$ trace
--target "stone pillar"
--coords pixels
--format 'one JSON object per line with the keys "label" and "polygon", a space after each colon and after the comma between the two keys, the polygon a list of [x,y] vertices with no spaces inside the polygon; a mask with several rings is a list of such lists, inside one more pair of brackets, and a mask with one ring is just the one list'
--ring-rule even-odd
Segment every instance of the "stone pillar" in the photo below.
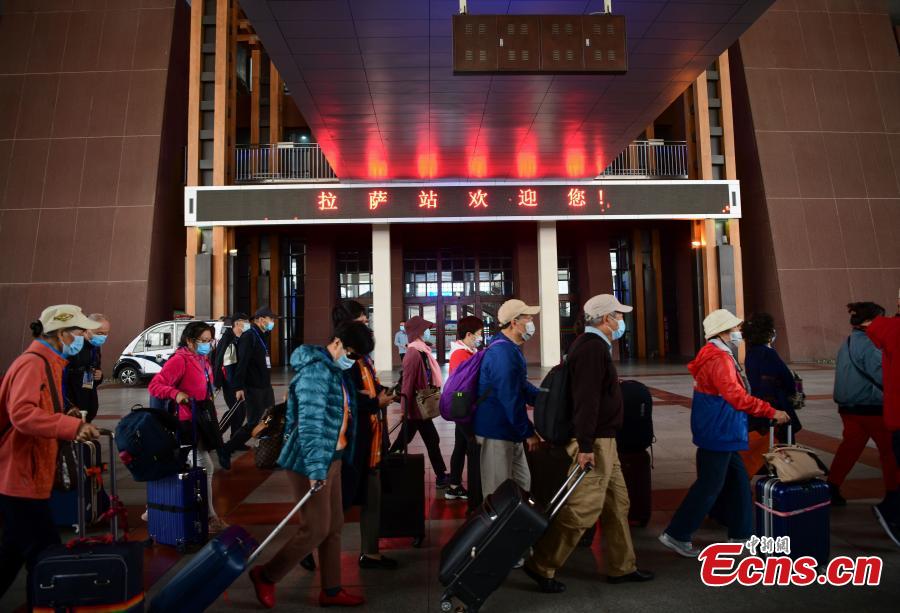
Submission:
{"label": "stone pillar", "polygon": [[538,222],[538,271],[540,315],[540,358],[542,367],[552,367],[559,363],[561,355],[560,348],[560,334],[557,245],[556,221]]}
{"label": "stone pillar", "polygon": [[372,230],[373,320],[372,324],[375,340],[375,351],[374,360],[376,368],[389,371],[392,367],[392,294],[390,226],[386,224],[374,224]]}

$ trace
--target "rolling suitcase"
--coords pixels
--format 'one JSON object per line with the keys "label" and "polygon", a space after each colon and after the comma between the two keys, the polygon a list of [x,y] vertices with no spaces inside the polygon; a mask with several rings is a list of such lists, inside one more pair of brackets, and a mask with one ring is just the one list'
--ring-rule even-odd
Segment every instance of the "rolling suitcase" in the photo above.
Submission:
{"label": "rolling suitcase", "polygon": [[507,480],[492,494],[488,496],[480,511],[472,515],[442,549],[439,580],[446,588],[442,596],[441,608],[445,611],[452,610],[452,598],[457,598],[464,603],[468,612],[477,612],[491,594],[500,586],[514,566],[545,531],[572,491],[577,488],[588,471],[575,467],[552,500],[547,514],[544,506],[530,498],[513,480]]}
{"label": "rolling suitcase", "polygon": [[[816,559],[820,566],[826,566],[830,560],[830,513],[831,493],[827,482],[819,478],[797,483],[784,483],[774,475],[758,479],[756,486],[756,532],[758,537],[790,537],[790,557],[794,559],[804,556],[810,556]],[[770,448],[774,448],[774,426],[770,430]],[[792,441],[792,430],[788,427],[788,442]]]}
{"label": "rolling suitcase", "polygon": [[642,527],[646,527],[651,517],[652,507],[652,468],[651,455],[647,450],[630,452],[619,451],[619,457],[621,468],[625,481],[630,501],[629,518],[630,523]]}
{"label": "rolling suitcase", "polygon": [[55,490],[51,493],[50,504],[54,521],[57,526],[71,526],[80,531],[78,523],[79,504],[84,504],[85,524],[89,526],[97,523],[109,507],[109,497],[103,486],[102,473],[107,469],[102,460],[102,444],[98,441],[88,441],[77,446],[76,453],[81,453],[81,465],[86,477],[83,485],[84,493],[80,496],[77,487],[67,491]]}
{"label": "rolling suitcase", "polygon": [[202,612],[216,601],[219,597],[241,574],[247,570],[290,520],[320,488],[311,489],[258,547],[250,534],[239,526],[231,526],[204,546],[193,558],[162,590],[152,601],[150,607],[151,613],[195,613]]}
{"label": "rolling suitcase", "polygon": [[[117,612],[140,612],[144,610],[143,573],[143,544],[138,542],[117,541],[120,514],[124,509],[117,497],[115,464],[110,462],[110,498],[113,509],[111,516],[111,536],[104,539],[79,538],[66,545],[52,546],[41,553],[32,573],[34,610],[40,613],[62,611],[73,613],[92,611]],[[78,526],[80,535],[85,534],[85,505],[82,499],[79,508]],[[78,475],[79,487],[77,492],[85,492],[83,466],[79,465]],[[115,453],[113,432],[101,430],[102,434],[109,437],[111,454]],[[76,454],[76,458],[83,458],[85,454]]]}
{"label": "rolling suitcase", "polygon": [[572,459],[569,455],[565,446],[542,444],[536,451],[526,451],[526,458],[532,478],[531,493],[536,502],[546,508],[556,493],[560,482],[564,480],[572,465]]}
{"label": "rolling suitcase", "polygon": [[[425,467],[423,454],[409,454],[405,444],[401,453],[389,453],[383,449],[380,470],[382,493],[379,534],[380,538],[393,538],[412,537],[414,547],[421,546],[425,533]],[[405,416],[401,424],[401,436],[405,436],[405,427],[406,421]],[[385,424],[383,431],[388,432]]]}
{"label": "rolling suitcase", "polygon": [[147,482],[148,532],[151,539],[160,544],[172,546],[181,552],[202,547],[208,539],[208,496],[206,470],[196,466],[196,453],[191,453],[193,463],[189,470],[154,481]]}

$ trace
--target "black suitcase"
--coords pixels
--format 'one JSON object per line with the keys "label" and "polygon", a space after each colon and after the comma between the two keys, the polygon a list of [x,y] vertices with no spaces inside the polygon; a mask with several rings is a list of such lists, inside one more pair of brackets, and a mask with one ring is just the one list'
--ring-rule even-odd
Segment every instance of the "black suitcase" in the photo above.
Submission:
{"label": "black suitcase", "polygon": [[441,608],[445,611],[452,610],[452,598],[457,598],[464,603],[468,612],[477,612],[487,599],[504,581],[514,566],[543,534],[558,511],[571,493],[580,483],[587,471],[575,468],[550,502],[549,512],[513,481],[508,480],[499,486],[495,492],[487,497],[481,509],[467,520],[442,549],[439,579],[446,589],[442,596]]}
{"label": "black suitcase", "polygon": [[[425,533],[425,467],[423,454],[409,454],[405,445],[401,453],[390,454],[383,448],[380,470],[382,493],[379,534],[380,538],[395,538],[412,537],[415,548],[421,546]],[[383,432],[389,432],[384,421]],[[401,428],[401,437],[406,433]],[[405,418],[401,424],[405,427]]]}
{"label": "black suitcase", "polygon": [[617,446],[620,451],[631,452],[642,451],[651,446],[655,439],[652,417],[653,402],[651,393],[647,387],[639,381],[627,380],[621,382],[620,387],[623,399],[623,424],[617,435]]}
{"label": "black suitcase", "polygon": [[[113,513],[111,520],[112,542],[104,542],[100,539],[79,539],[67,545],[51,546],[41,553],[32,573],[34,612],[46,612],[80,610],[139,612],[144,610],[143,571],[143,544],[138,542],[114,541],[118,536],[118,513]],[[115,462],[110,462],[110,500],[116,509],[124,509],[117,497],[115,467]],[[85,504],[80,500],[78,522],[80,536],[85,534]],[[84,493],[84,469],[78,462],[79,492]],[[100,431],[110,439],[110,454],[115,453],[114,436],[109,430]],[[75,455],[82,459],[82,454]]]}
{"label": "black suitcase", "polygon": [[102,446],[100,441],[89,441],[78,445],[76,452],[82,454],[82,465],[87,477],[84,483],[84,494],[80,497],[76,486],[67,491],[55,490],[51,492],[50,502],[54,523],[58,526],[74,527],[78,531],[78,506],[83,502],[85,506],[85,523],[89,526],[98,522],[100,518],[109,509],[109,497],[103,486],[102,473],[106,472],[107,468],[102,459]]}
{"label": "black suitcase", "polygon": [[651,456],[647,450],[633,452],[619,451],[619,458],[622,472],[625,480],[630,502],[629,519],[632,524],[642,527],[646,527],[651,517],[652,507],[652,489]]}
{"label": "black suitcase", "polygon": [[573,461],[565,446],[543,444],[534,451],[526,451],[526,457],[531,475],[531,493],[534,499],[546,508],[559,488],[559,484],[565,479],[572,465]]}

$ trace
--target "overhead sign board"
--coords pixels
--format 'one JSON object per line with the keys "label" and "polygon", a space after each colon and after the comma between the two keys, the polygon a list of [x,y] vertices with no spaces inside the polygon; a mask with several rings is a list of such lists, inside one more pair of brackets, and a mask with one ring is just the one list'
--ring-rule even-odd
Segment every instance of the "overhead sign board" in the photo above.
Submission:
{"label": "overhead sign board", "polygon": [[557,219],[720,218],[740,218],[739,182],[735,181],[636,181],[549,181],[517,182],[347,183],[253,186],[191,187],[185,189],[185,223],[189,226],[327,223],[395,223]]}

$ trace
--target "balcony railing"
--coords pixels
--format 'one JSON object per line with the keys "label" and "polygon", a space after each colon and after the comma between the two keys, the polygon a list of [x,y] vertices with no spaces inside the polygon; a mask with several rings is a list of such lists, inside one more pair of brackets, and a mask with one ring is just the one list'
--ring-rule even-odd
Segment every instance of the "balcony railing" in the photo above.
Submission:
{"label": "balcony railing", "polygon": [[686,141],[674,141],[649,140],[647,141],[636,141],[632,143],[614,159],[601,176],[607,177],[684,178],[688,178],[687,147]]}
{"label": "balcony railing", "polygon": [[246,183],[293,182],[318,182],[338,179],[317,144],[286,143],[251,145],[242,144],[235,146],[235,183]]}

